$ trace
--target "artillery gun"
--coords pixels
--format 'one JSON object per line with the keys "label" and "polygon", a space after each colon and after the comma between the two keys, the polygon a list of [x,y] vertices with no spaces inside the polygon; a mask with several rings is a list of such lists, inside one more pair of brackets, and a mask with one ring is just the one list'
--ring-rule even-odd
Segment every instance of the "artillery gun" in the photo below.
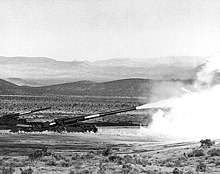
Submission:
{"label": "artillery gun", "polygon": [[[33,132],[37,131],[40,132],[45,131],[62,132],[66,131],[67,132],[95,132],[95,134],[98,130],[97,127],[93,124],[89,123],[85,123],[83,122],[92,119],[103,117],[115,114],[124,112],[133,111],[137,109],[136,107],[132,107],[124,109],[123,109],[106,112],[89,115],[79,116],[74,117],[62,118],[54,119],[53,121],[39,122],[29,122],[25,119],[21,119],[18,117],[25,114],[21,114],[14,115],[9,119],[14,120],[13,124],[9,124],[7,123],[9,122],[3,122],[7,125],[9,125],[9,129],[13,132],[23,131],[28,132]],[[40,109],[28,112],[26,114],[28,114],[39,111],[44,110],[50,108],[44,108]],[[6,117],[7,119],[6,115],[2,118]]]}
{"label": "artillery gun", "polygon": [[28,125],[29,123],[26,118],[21,118],[24,116],[29,115],[33,113],[49,109],[52,107],[44,107],[46,108],[41,108],[37,109],[22,113],[12,113],[4,115],[0,117],[0,130],[5,130],[12,129],[12,128],[17,126],[19,124]]}
{"label": "artillery gun", "polygon": [[50,122],[50,126],[49,130],[55,131],[58,132],[62,131],[73,132],[84,132],[91,131],[96,133],[98,131],[97,127],[93,124],[87,123],[82,123],[85,121],[92,119],[99,118],[111,115],[125,112],[132,111],[136,110],[136,107],[131,107],[129,108],[128,108],[117,110],[101,113],[94,114],[90,115],[79,116],[70,118],[56,119],[52,122]]}

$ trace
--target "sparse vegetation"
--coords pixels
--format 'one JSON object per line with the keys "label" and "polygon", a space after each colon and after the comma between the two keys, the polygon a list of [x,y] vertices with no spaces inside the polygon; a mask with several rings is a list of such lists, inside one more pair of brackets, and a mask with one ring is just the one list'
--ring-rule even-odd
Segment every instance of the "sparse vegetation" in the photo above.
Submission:
{"label": "sparse vegetation", "polygon": [[[43,166],[48,170],[51,166],[51,169],[68,170],[70,174],[95,173],[101,174],[110,173],[137,174],[141,173],[154,174],[195,174],[199,172],[207,172],[209,166],[213,166],[219,169],[220,162],[220,158],[216,155],[211,156],[212,152],[214,154],[219,152],[218,148],[208,149],[198,148],[194,149],[188,154],[183,155],[183,151],[176,153],[176,157],[172,156],[162,159],[152,156],[136,154],[118,154],[117,151],[108,146],[102,150],[83,152],[79,153],[61,152],[50,151],[52,150],[38,149],[34,150],[31,154],[35,154],[35,160],[37,160],[39,165]],[[21,161],[26,163],[26,166],[19,167],[18,163],[22,163],[16,158],[12,159],[9,157],[4,157],[4,162],[1,164],[6,164],[7,162],[7,167],[2,168],[5,173],[10,172],[8,171],[14,172],[16,167],[20,170],[21,174],[32,174],[35,170],[44,170],[37,167],[31,161],[30,157],[21,159],[23,160]],[[160,153],[155,152],[155,154],[160,156],[163,152],[160,151]],[[30,161],[28,164],[26,160]]]}
{"label": "sparse vegetation", "polygon": [[21,174],[31,174],[35,171],[30,167],[26,169],[24,169],[20,168]]}
{"label": "sparse vegetation", "polygon": [[173,174],[183,174],[183,172],[177,168],[176,167],[173,171]]}
{"label": "sparse vegetation", "polygon": [[29,158],[31,162],[32,160],[32,162],[37,160],[43,157],[44,156],[49,155],[48,151],[47,153],[47,148],[44,148],[40,150],[35,150],[33,153],[29,154]]}
{"label": "sparse vegetation", "polygon": [[[92,114],[100,112],[107,112],[105,111],[120,109],[138,105],[140,105],[139,98],[115,97],[101,97],[83,96],[85,97],[79,96],[63,96],[59,95],[41,96],[13,96],[0,96],[0,101],[1,115],[11,112],[19,112],[28,111],[32,109],[39,108],[43,106],[51,106],[53,109],[45,111],[41,120],[50,120],[56,118],[60,118],[64,116],[71,115],[75,115]],[[137,124],[143,123],[147,125],[151,121],[151,117],[149,116],[151,111],[145,112],[137,112],[130,114],[130,113],[114,115],[93,120],[91,122],[101,121],[105,122],[116,123],[125,122]],[[36,113],[35,116],[42,115],[42,113]]]}
{"label": "sparse vegetation", "polygon": [[168,158],[168,159],[161,161],[160,164],[161,166],[172,167],[182,167],[186,165],[187,165],[186,160],[185,158]]}
{"label": "sparse vegetation", "polygon": [[191,151],[193,152],[188,153],[188,157],[198,157],[205,156],[204,150],[202,149],[195,149],[193,150]]}
{"label": "sparse vegetation", "polygon": [[107,148],[105,148],[102,152],[102,154],[103,156],[107,156],[111,154],[112,153],[112,149],[109,147]]}
{"label": "sparse vegetation", "polygon": [[6,167],[3,166],[1,170],[1,174],[12,174],[16,171],[15,170],[12,166]]}
{"label": "sparse vegetation", "polygon": [[216,148],[212,148],[214,149],[209,150],[208,153],[210,156],[220,156],[220,149]]}
{"label": "sparse vegetation", "polygon": [[[21,149],[18,152],[14,150],[9,156],[5,151],[7,150],[1,149],[2,154],[0,157],[0,173],[3,171],[8,174],[10,172],[24,172],[21,174],[42,173],[46,173],[46,171],[53,173],[57,170],[68,172],[72,174],[109,173],[121,173],[136,174],[140,173],[153,174],[170,174],[176,172],[187,174],[195,174],[202,171],[206,171],[212,168],[219,169],[220,173],[220,150],[218,144],[213,144],[213,141],[205,140],[201,146],[202,147],[187,148],[175,146],[183,150],[178,151],[174,148],[172,148],[157,150],[157,148],[161,148],[161,146],[153,146],[145,151],[144,149],[143,154],[138,152],[138,146],[128,145],[130,146],[118,145],[117,147],[111,144],[102,144],[93,149],[86,148],[79,152],[74,149],[75,147],[69,151],[65,147],[65,150],[52,147],[52,149],[41,148],[41,147],[34,149]],[[31,96],[27,97],[21,96],[0,96],[1,101],[0,106],[5,111],[20,111],[25,110],[25,111],[43,106],[52,106],[53,110],[45,111],[44,118],[42,119],[49,119],[63,116],[65,114],[69,115],[76,114],[94,113],[138,105],[138,100],[129,98],[82,97],[76,96],[44,96],[39,97]],[[122,114],[103,118],[104,121],[117,122],[130,120],[136,122],[142,122],[146,116],[143,112],[144,117],[137,117],[136,113],[126,113],[126,117]],[[68,142],[69,144],[70,139],[66,139],[63,143]],[[55,141],[59,143],[64,139]],[[92,147],[96,147],[97,146],[91,143]],[[132,151],[133,146],[136,149]],[[27,143],[32,140],[28,139]],[[42,137],[45,135],[41,135],[38,137]],[[60,138],[60,135],[55,135]],[[38,138],[34,140],[39,140]]]}
{"label": "sparse vegetation", "polygon": [[112,156],[108,156],[110,157],[108,158],[110,162],[119,163],[117,164],[122,164],[122,158],[120,156],[114,155],[110,155]]}
{"label": "sparse vegetation", "polygon": [[57,166],[57,164],[55,160],[50,160],[47,162],[45,162],[45,165],[52,166]]}
{"label": "sparse vegetation", "polygon": [[206,172],[207,168],[205,167],[207,167],[205,163],[201,162],[197,165],[196,170],[198,172]]}
{"label": "sparse vegetation", "polygon": [[203,139],[199,142],[201,143],[201,147],[209,148],[215,144],[215,141],[211,141],[211,139],[207,139],[203,140]]}

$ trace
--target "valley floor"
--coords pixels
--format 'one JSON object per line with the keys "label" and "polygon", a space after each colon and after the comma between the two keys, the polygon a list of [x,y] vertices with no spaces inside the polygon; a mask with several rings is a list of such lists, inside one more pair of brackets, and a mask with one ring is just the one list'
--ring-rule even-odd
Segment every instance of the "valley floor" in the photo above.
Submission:
{"label": "valley floor", "polygon": [[45,173],[60,173],[64,174],[83,173],[133,173],[165,174],[177,172],[190,174],[197,173],[220,173],[220,141],[216,140],[216,144],[209,148],[201,147],[199,141],[192,141],[176,142],[168,140],[151,137],[142,134],[141,128],[119,128],[115,127],[107,128],[102,127],[97,134],[91,133],[65,133],[63,134],[47,132],[41,133],[25,133],[13,134],[6,132],[1,132],[0,137],[0,168],[2,172],[8,172],[21,173],[21,171],[37,174]]}

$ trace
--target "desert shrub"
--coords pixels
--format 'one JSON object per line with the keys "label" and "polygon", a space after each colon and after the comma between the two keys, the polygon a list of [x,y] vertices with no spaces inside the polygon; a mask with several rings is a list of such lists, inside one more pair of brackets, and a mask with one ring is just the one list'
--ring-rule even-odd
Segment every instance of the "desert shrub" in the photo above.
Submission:
{"label": "desert shrub", "polygon": [[21,162],[15,162],[15,164],[14,162],[12,166],[15,167],[23,167],[27,165],[25,164],[24,164]]}
{"label": "desert shrub", "polygon": [[120,156],[114,155],[110,155],[112,156],[108,156],[110,157],[108,158],[110,162],[114,162],[117,163],[122,164],[122,158]]}
{"label": "desert shrub", "polygon": [[168,158],[168,159],[161,161],[159,161],[159,162],[161,166],[172,167],[181,167],[185,165],[187,164],[185,164],[186,160],[185,158]]}
{"label": "desert shrub", "polygon": [[53,153],[52,155],[55,159],[59,161],[60,160],[65,160],[65,157],[61,154],[57,153]]}
{"label": "desert shrub", "polygon": [[17,158],[13,158],[14,163],[15,162],[19,162],[21,160]]}
{"label": "desert shrub", "polygon": [[194,171],[190,169],[186,169],[184,168],[180,170],[181,169],[176,168],[173,170],[173,174],[194,174],[195,172]]}
{"label": "desert shrub", "polygon": [[137,158],[137,156],[133,161],[134,164],[142,165],[144,168],[148,163],[148,162],[145,158],[141,157]]}
{"label": "desert shrub", "polygon": [[28,169],[24,169],[20,168],[21,174],[32,174],[33,172],[33,170],[30,166]]}
{"label": "desert shrub", "polygon": [[205,164],[201,162],[197,165],[196,170],[198,172],[206,172],[206,164]]}
{"label": "desert shrub", "polygon": [[43,156],[47,156],[51,154],[47,151],[47,148],[44,148],[40,150],[36,150],[30,154],[29,154],[28,158],[29,156],[30,161],[34,161],[39,159],[43,157]]}
{"label": "desert shrub", "polygon": [[75,154],[74,157],[73,155],[71,159],[73,160],[77,160],[81,157],[80,156],[79,154]]}
{"label": "desert shrub", "polygon": [[180,170],[181,169],[175,168],[172,173],[175,174],[194,174],[195,172],[193,170],[189,169],[184,169],[184,168]]}
{"label": "desert shrub", "polygon": [[45,162],[45,163],[55,158],[51,156],[49,157],[44,157],[40,159],[41,162]]}
{"label": "desert shrub", "polygon": [[7,167],[3,167],[1,171],[1,174],[13,174],[15,171],[15,169],[11,166]]}
{"label": "desert shrub", "polygon": [[183,164],[181,160],[180,159],[176,159],[175,164],[176,166],[181,167],[183,166]]}
{"label": "desert shrub", "polygon": [[104,149],[103,148],[102,154],[103,156],[107,156],[111,154],[112,153],[112,149],[109,147]]}
{"label": "desert shrub", "polygon": [[[157,174],[160,172],[158,170],[144,170],[144,173],[147,174]],[[160,173],[161,174],[165,174],[161,172]]]}
{"label": "desert shrub", "polygon": [[52,166],[57,166],[57,164],[54,160],[50,160],[44,164],[47,164],[45,165]]}
{"label": "desert shrub", "polygon": [[72,165],[68,162],[64,160],[62,160],[59,162],[59,166],[64,167],[68,167]]}
{"label": "desert shrub", "polygon": [[88,169],[83,169],[85,170],[74,171],[70,171],[70,173],[68,174],[92,174],[93,172]]}
{"label": "desert shrub", "polygon": [[131,164],[124,164],[122,167],[122,173],[124,174],[128,174],[132,169],[132,168]]}
{"label": "desert shrub", "polygon": [[84,164],[84,162],[80,161],[78,161],[75,165],[75,169],[81,169]]}
{"label": "desert shrub", "polygon": [[99,167],[99,173],[101,174],[105,174],[106,172],[105,173],[106,169],[105,166],[103,164],[102,160],[100,160]]}
{"label": "desert shrub", "polygon": [[211,139],[207,139],[203,140],[203,139],[199,142],[201,143],[201,147],[208,147],[208,148],[216,143],[214,142],[216,141],[211,141]]}
{"label": "desert shrub", "polygon": [[4,161],[2,164],[2,166],[9,167],[9,166],[13,166],[13,163],[12,165],[10,161]]}
{"label": "desert shrub", "polygon": [[95,156],[93,151],[90,151],[90,152],[86,154],[86,158],[89,159],[95,158],[93,157]]}
{"label": "desert shrub", "polygon": [[190,169],[186,169],[182,172],[185,174],[195,174],[196,172]]}
{"label": "desert shrub", "polygon": [[10,164],[14,167],[25,167],[29,165],[30,163],[30,162],[29,158],[26,158],[22,159],[13,159],[12,163]]}
{"label": "desert shrub", "polygon": [[133,170],[129,173],[134,174],[139,174],[140,172],[137,168],[133,168]]}
{"label": "desert shrub", "polygon": [[123,158],[123,161],[126,163],[133,163],[133,157],[129,155],[125,155]]}
{"label": "desert shrub", "polygon": [[175,164],[172,159],[168,158],[170,159],[168,159],[161,161],[157,162],[161,165],[159,166],[173,167],[175,166]]}
{"label": "desert shrub", "polygon": [[21,168],[20,167],[21,174],[32,174],[33,172],[33,170],[30,166],[28,169],[24,169],[24,170]]}
{"label": "desert shrub", "polygon": [[196,149],[192,151],[193,152],[188,153],[188,157],[196,157],[205,156],[204,150],[202,149]]}
{"label": "desert shrub", "polygon": [[5,161],[9,160],[11,158],[7,157],[3,157],[2,160]]}
{"label": "desert shrub", "polygon": [[173,174],[183,174],[183,172],[177,168],[176,167],[173,171]]}
{"label": "desert shrub", "polygon": [[92,159],[94,157],[94,153],[90,152],[88,153],[79,155],[78,158],[79,159],[83,160],[88,159]]}
{"label": "desert shrub", "polygon": [[81,174],[92,174],[92,171],[91,171],[87,169],[83,169],[85,170],[81,170],[80,173]]}
{"label": "desert shrub", "polygon": [[210,150],[209,149],[208,154],[211,156],[220,156],[220,149],[214,148]]}

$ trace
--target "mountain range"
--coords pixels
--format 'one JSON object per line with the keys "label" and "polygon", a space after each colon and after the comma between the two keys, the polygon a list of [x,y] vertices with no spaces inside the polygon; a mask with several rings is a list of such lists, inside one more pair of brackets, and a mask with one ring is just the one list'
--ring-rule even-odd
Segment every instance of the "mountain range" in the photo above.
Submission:
{"label": "mountain range", "polygon": [[134,79],[127,79],[105,82],[81,81],[76,82],[45,86],[38,87],[24,86],[19,86],[5,80],[0,79],[0,95],[66,95],[89,96],[106,96],[129,97],[145,97],[150,98],[152,94],[160,97],[163,92],[163,97],[170,97],[170,95],[183,93],[182,87],[190,86],[193,82],[193,80],[173,80],[169,81],[142,79],[132,78]]}
{"label": "mountain range", "polygon": [[0,56],[0,78],[16,84],[20,86],[26,85],[27,86],[41,86],[57,84],[64,83],[69,83],[79,81],[87,81],[104,82],[118,80],[123,79],[136,78],[156,80],[170,80],[175,79],[184,80],[191,79],[195,78],[197,72],[197,68],[203,63],[206,58],[204,57],[177,56],[157,58],[139,59],[131,59],[125,58],[96,61],[90,62],[92,61],[57,61],[53,59],[49,58],[41,57],[6,57]]}

